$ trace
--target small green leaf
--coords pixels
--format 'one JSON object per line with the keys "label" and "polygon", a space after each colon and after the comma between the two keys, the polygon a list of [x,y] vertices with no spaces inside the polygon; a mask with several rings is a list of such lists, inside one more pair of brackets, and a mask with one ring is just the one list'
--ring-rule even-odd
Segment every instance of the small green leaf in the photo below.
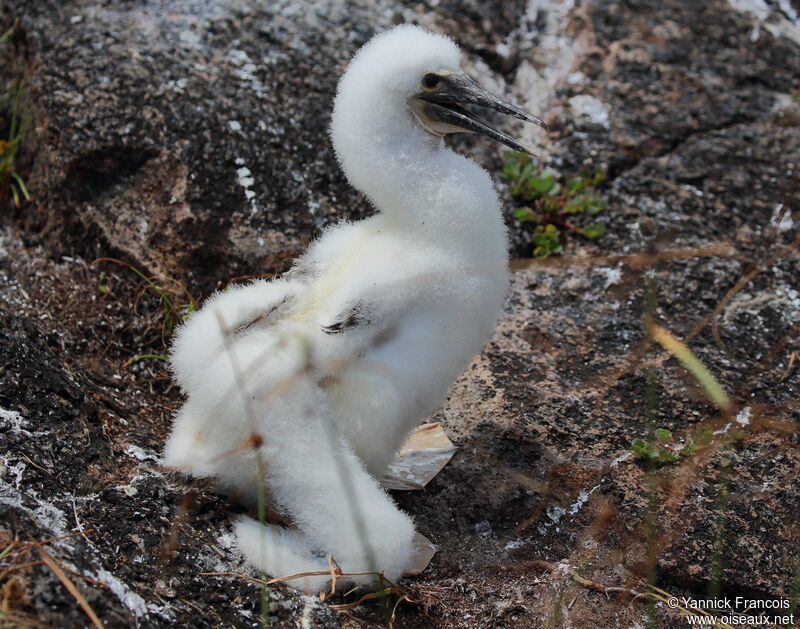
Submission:
{"label": "small green leaf", "polygon": [[[515,187],[519,188],[520,184],[533,173],[533,164],[531,158],[524,154],[516,152],[506,152],[504,156],[504,163],[500,176],[511,184],[515,184]],[[513,194],[518,194],[512,191]]]}
{"label": "small green leaf", "polygon": [[583,229],[583,233],[587,238],[592,239],[597,239],[603,236],[605,232],[605,225],[601,224],[593,223],[592,224],[586,225]]}
{"label": "small green leaf", "polygon": [[537,217],[536,213],[528,207],[521,207],[513,210],[512,213],[514,217],[520,221],[525,222],[535,221]]}
{"label": "small green leaf", "polygon": [[154,359],[166,362],[169,360],[167,356],[156,354],[141,354],[132,357],[127,360],[123,366],[127,367],[133,363],[145,359]]}
{"label": "small green leaf", "polygon": [[632,441],[631,446],[631,450],[636,458],[648,458],[650,450],[649,445],[642,438],[637,438]]}
{"label": "small green leaf", "polygon": [[542,175],[531,177],[528,182],[532,189],[543,194],[550,191],[555,181],[555,176],[545,171]]}
{"label": "small green leaf", "polygon": [[664,448],[660,448],[658,452],[658,457],[661,462],[674,462],[680,459],[680,453],[671,451]]}
{"label": "small green leaf", "polygon": [[525,161],[521,163],[523,164],[519,173],[519,178],[524,181],[528,179],[534,175],[535,170],[535,166],[532,160],[526,156]]}
{"label": "small green leaf", "polygon": [[735,441],[742,441],[746,436],[745,432],[737,428],[731,428],[728,433],[731,438]]}
{"label": "small green leaf", "polygon": [[587,203],[586,197],[582,195],[579,195],[567,201],[564,205],[562,209],[564,213],[571,214],[575,214],[583,212],[585,210]]}
{"label": "small green leaf", "polygon": [[549,214],[558,214],[559,205],[558,200],[549,197],[545,197],[540,200],[539,206],[542,212]]}
{"label": "small green leaf", "polygon": [[547,224],[546,226],[538,225],[533,235],[533,239],[535,246],[533,253],[534,257],[545,258],[561,252],[562,248],[560,242],[560,232],[553,224]]}
{"label": "small green leaf", "polygon": [[568,180],[567,185],[567,193],[570,194],[575,193],[581,190],[585,185],[583,177],[578,176],[572,178]]}
{"label": "small green leaf", "polygon": [[606,178],[605,168],[598,167],[592,173],[582,172],[568,179],[552,169],[543,167],[527,155],[515,152],[506,152],[500,176],[507,181],[510,193],[517,202],[525,203],[527,207],[514,209],[512,213],[518,221],[538,223],[540,227],[551,225],[549,230],[537,230],[533,237],[533,256],[546,257],[562,252],[561,234],[554,225],[564,225],[568,231],[574,231],[590,239],[597,239],[605,233],[605,225],[593,224],[586,227],[570,226],[568,216],[583,213],[593,215],[607,209],[607,200],[592,187]]}
{"label": "small green leaf", "polygon": [[518,179],[520,168],[519,163],[512,161],[506,161],[500,174],[502,178],[508,181]]}
{"label": "small green leaf", "polygon": [[696,443],[696,447],[703,447],[709,444],[713,439],[714,434],[713,429],[709,426],[704,426],[697,430],[694,434],[693,439]]}
{"label": "small green leaf", "polygon": [[198,310],[195,304],[190,302],[183,306],[178,314],[179,319],[184,322],[190,319],[193,314]]}
{"label": "small green leaf", "polygon": [[558,229],[555,225],[551,224],[547,224],[543,229],[544,233],[552,237],[557,237],[560,233]]}
{"label": "small green leaf", "polygon": [[595,192],[588,192],[585,197],[586,201],[586,210],[589,215],[594,215],[605,210],[607,206],[607,201]]}
{"label": "small green leaf", "polygon": [[672,434],[670,430],[663,428],[661,428],[654,431],[654,436],[657,440],[665,442],[670,441],[672,437]]}

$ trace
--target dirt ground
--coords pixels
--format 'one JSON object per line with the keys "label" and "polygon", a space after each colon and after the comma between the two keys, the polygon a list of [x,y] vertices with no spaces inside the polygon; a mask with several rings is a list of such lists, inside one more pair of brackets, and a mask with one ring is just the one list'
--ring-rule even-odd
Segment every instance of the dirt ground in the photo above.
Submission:
{"label": "dirt ground", "polygon": [[[255,3],[86,2],[0,2],[0,28],[17,23],[15,35],[4,47],[0,79],[26,76],[30,133],[18,163],[34,199],[18,210],[4,205],[0,252],[0,626],[89,626],[88,607],[106,627],[261,627],[260,587],[234,550],[230,519],[243,510],[204,484],[161,469],[158,458],[180,397],[161,359],[167,342],[161,300],[128,265],[154,276],[178,305],[189,301],[177,282],[200,302],[219,284],[239,275],[279,271],[327,222],[371,211],[338,174],[319,111],[326,111],[345,57],[379,27],[410,19],[460,38],[471,71],[547,117],[552,132],[540,140],[547,163],[567,174],[584,166],[605,165],[606,235],[596,242],[569,236],[562,256],[529,260],[531,232],[508,215],[516,266],[505,313],[491,341],[452,388],[447,403],[435,416],[459,449],[451,462],[424,490],[392,494],[439,550],[428,569],[385,600],[334,611],[359,595],[322,601],[277,584],[269,588],[269,620],[272,627],[386,627],[398,599],[394,627],[686,627],[688,622],[668,597],[740,596],[760,601],[786,601],[794,613],[800,586],[800,208],[797,167],[800,162],[800,6],[792,2],[510,2],[492,9],[482,4],[389,2],[339,7],[310,3],[303,14]],[[646,291],[655,295],[651,312],[660,326],[686,341],[728,394],[732,406],[721,412],[677,359],[643,348]],[[649,467],[632,455],[631,441],[646,436],[649,424],[672,431],[672,448],[709,426],[710,441],[676,462]],[[456,144],[495,174],[500,164],[498,147],[462,139]],[[255,174],[251,198],[237,172],[244,166]],[[295,124],[279,121],[286,105],[296,108]],[[514,204],[500,178],[497,187],[510,211]]]}

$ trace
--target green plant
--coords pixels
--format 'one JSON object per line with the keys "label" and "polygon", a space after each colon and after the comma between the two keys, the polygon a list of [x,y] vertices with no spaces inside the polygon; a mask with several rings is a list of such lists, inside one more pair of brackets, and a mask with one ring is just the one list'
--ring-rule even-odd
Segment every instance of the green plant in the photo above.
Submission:
{"label": "green plant", "polygon": [[536,257],[546,258],[552,255],[561,253],[562,249],[560,241],[560,232],[552,223],[545,225],[537,225],[534,232],[533,237],[534,246],[533,255]]}
{"label": "green plant", "polygon": [[[9,88],[0,98],[0,112],[7,108],[6,112],[0,115],[0,132],[3,132],[4,138],[0,138],[0,202],[8,198],[12,198],[16,207],[20,207],[24,201],[30,201],[30,195],[22,178],[16,170],[15,164],[22,140],[27,129],[27,121],[22,102],[22,98],[24,83],[21,78],[12,82]],[[16,22],[0,35],[0,45],[11,38],[16,27]]]}
{"label": "green plant", "polygon": [[[384,577],[382,573],[378,573],[377,590],[366,594],[352,602],[330,605],[333,609],[340,611],[349,610],[369,600],[377,602],[383,609],[385,621],[388,629],[394,629],[395,625],[397,610],[401,603],[410,604],[417,607],[425,618],[432,619],[428,614],[431,607],[436,603],[436,599],[419,588],[412,589],[407,587],[396,585]],[[343,595],[347,597],[361,589],[358,585]]]}
{"label": "green plant", "polygon": [[[106,257],[95,260],[92,264],[100,262],[111,262],[126,267],[140,278],[142,282],[137,301],[145,291],[152,291],[159,299],[162,341],[165,345],[178,325],[189,318],[198,308],[197,303],[183,283],[169,277],[150,277],[133,265],[115,258]],[[129,359],[126,364],[130,364],[142,358],[153,358],[163,360],[166,358],[158,354],[140,354]],[[102,295],[108,295],[112,293],[109,287],[101,284],[97,288]]]}
{"label": "green plant", "polygon": [[543,258],[562,252],[561,239],[563,233],[576,233],[591,240],[599,238],[605,233],[605,225],[589,222],[584,219],[595,215],[607,209],[607,200],[595,189],[605,178],[605,171],[599,167],[591,174],[582,172],[568,180],[552,169],[542,167],[526,154],[506,151],[501,176],[508,184],[513,199],[527,204],[512,211],[518,221],[535,223],[533,256]]}
{"label": "green plant", "polygon": [[23,80],[18,80],[13,82],[7,93],[0,98],[0,107],[9,107],[9,119],[6,139],[0,139],[0,200],[11,197],[16,207],[21,207],[23,201],[27,201],[31,198],[23,179],[16,170],[15,163],[27,127],[22,106]]}
{"label": "green plant", "polygon": [[15,25],[13,25],[1,35],[0,36],[0,44],[4,43],[4,42],[12,36],[15,28]]}
{"label": "green plant", "polygon": [[159,354],[140,354],[130,358],[125,362],[123,366],[126,367],[140,360],[147,359],[154,359],[166,362],[169,360],[167,356]]}
{"label": "green plant", "polygon": [[640,438],[634,439],[631,445],[631,450],[637,459],[662,463],[674,462],[680,459],[680,451],[669,445],[672,435],[671,431],[662,428],[655,430],[651,438],[646,440]]}
{"label": "green plant", "polygon": [[700,447],[707,445],[713,437],[713,430],[708,426],[702,426],[693,434],[688,436],[682,447],[678,448],[671,444],[673,434],[668,429],[662,428],[656,429],[648,439],[637,438],[632,441],[631,450],[635,458],[660,464],[677,462],[682,457],[688,456]]}

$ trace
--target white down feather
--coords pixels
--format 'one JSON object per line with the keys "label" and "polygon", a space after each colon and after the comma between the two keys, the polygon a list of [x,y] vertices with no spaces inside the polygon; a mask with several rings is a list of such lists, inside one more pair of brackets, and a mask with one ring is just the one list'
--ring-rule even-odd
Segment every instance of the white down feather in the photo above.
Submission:
{"label": "white down feather", "polygon": [[[417,422],[441,405],[451,384],[488,339],[501,311],[508,281],[506,235],[497,198],[489,176],[473,162],[450,151],[440,139],[424,131],[407,106],[425,71],[458,68],[460,52],[452,40],[406,25],[376,36],[356,54],[340,82],[330,132],[340,164],[351,183],[367,195],[379,212],[365,221],[335,225],[314,242],[284,279],[260,280],[216,294],[178,331],[170,360],[175,377],[188,399],[176,417],[163,462],[197,476],[215,477],[223,489],[254,506],[257,488],[255,450],[243,446],[254,432],[264,438],[260,450],[266,469],[266,485],[277,509],[295,524],[295,532],[245,519],[237,527],[240,551],[252,564],[274,576],[327,568],[326,556],[331,555],[345,571],[381,570],[394,580],[408,567],[414,530],[411,518],[401,512],[376,481]],[[327,576],[288,582],[306,591],[319,591]],[[344,330],[330,333],[339,321]]]}

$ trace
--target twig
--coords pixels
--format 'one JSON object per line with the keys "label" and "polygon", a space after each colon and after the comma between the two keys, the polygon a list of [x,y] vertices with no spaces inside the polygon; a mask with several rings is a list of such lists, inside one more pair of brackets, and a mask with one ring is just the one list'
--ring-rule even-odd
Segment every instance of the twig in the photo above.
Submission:
{"label": "twig", "polygon": [[[631,588],[616,586],[607,586],[581,576],[574,570],[567,568],[564,572],[578,584],[588,589],[599,592],[608,596],[612,594],[619,594],[631,597],[631,604],[639,599],[649,599],[666,603],[672,597],[669,593],[651,584],[647,584],[654,592],[640,592]],[[552,573],[559,571],[560,567],[550,562],[542,560],[533,560],[500,568],[505,571],[521,571],[533,568]],[[704,610],[695,608],[688,608],[678,605],[674,609],[686,615],[712,615]],[[729,625],[722,623],[710,625],[725,629],[734,629]]]}
{"label": "twig", "polygon": [[332,605],[330,605],[331,608],[337,610],[348,610],[353,608],[368,600],[376,598],[380,598],[392,593],[401,594],[400,600],[409,600],[405,594],[398,587],[391,587],[366,594],[354,602]]}
{"label": "twig", "polygon": [[233,572],[202,572],[198,575],[205,576],[231,576],[254,582],[260,584],[264,585],[268,584],[268,581],[260,579],[247,575],[239,573]]}
{"label": "twig", "polygon": [[679,248],[653,252],[645,252],[627,255],[607,256],[577,256],[558,258],[548,258],[544,260],[533,258],[511,260],[511,271],[518,271],[530,268],[551,267],[559,268],[577,266],[608,266],[618,264],[622,264],[634,269],[641,269],[651,267],[661,262],[673,261],[703,257],[713,257],[730,256],[735,253],[735,248],[727,243],[717,243],[706,246],[690,248]]}
{"label": "twig", "polygon": [[56,629],[51,625],[44,625],[38,618],[21,616],[13,613],[3,612],[2,621],[4,622],[3,627],[33,627],[37,629]]}
{"label": "twig", "polygon": [[95,529],[88,529],[82,532],[77,532],[41,541],[35,541],[28,543],[17,544],[25,547],[15,551],[14,554],[18,554],[26,552],[37,546],[44,545],[83,534],[94,533]]}
{"label": "twig", "polygon": [[778,382],[782,382],[789,374],[794,364],[798,357],[798,352],[793,350],[790,354],[789,361],[786,369],[781,377]]}
{"label": "twig", "polygon": [[76,505],[76,501],[73,495],[72,502],[73,510],[75,521],[80,533],[88,543],[93,544],[93,543],[87,536],[79,520]]}
{"label": "twig", "polygon": [[771,268],[773,264],[799,246],[800,246],[800,237],[781,249],[766,261],[759,265],[744,276],[729,290],[711,314],[712,334],[718,346],[727,354],[727,349],[722,341],[719,330],[719,316],[738,292],[754,278],[767,269]]}
{"label": "twig", "polygon": [[52,476],[52,473],[48,470],[32,461],[28,456],[23,453],[19,454],[28,461],[31,465],[40,470],[51,476]]}
{"label": "twig", "polygon": [[[311,576],[318,576],[331,575],[330,570],[323,570],[319,571],[310,571],[264,580],[239,573],[233,572],[203,572],[198,574],[204,576],[232,576],[267,585]],[[383,573],[374,571],[354,572],[342,572],[337,565],[336,572],[336,577],[347,576],[352,576],[375,575],[385,579]]]}
{"label": "twig", "polygon": [[[606,586],[586,578],[580,575],[574,570],[568,569],[566,572],[575,582],[587,588],[607,595],[612,594],[621,594],[629,596],[635,599],[654,595],[646,592],[639,592],[633,589],[616,586]],[[524,571],[532,568],[541,570],[552,573],[559,571],[559,566],[543,560],[533,560],[514,565],[501,567],[502,571]]]}
{"label": "twig", "polygon": [[[302,578],[309,576],[319,576],[330,575],[330,572],[326,570],[320,571],[309,571],[286,576],[278,577],[269,580],[267,583],[270,584]],[[373,575],[385,580],[384,573],[375,571],[353,572],[344,572],[338,571],[337,576],[350,576]]]}
{"label": "twig", "polygon": [[[699,321],[695,325],[687,334],[680,339],[686,345],[702,332],[708,324],[712,322],[712,333],[720,348],[727,353],[726,349],[722,343],[718,327],[718,317],[737,293],[748,283],[758,275],[770,267],[778,260],[789,253],[800,245],[800,238],[783,248],[766,261],[741,278],[726,294],[713,310]],[[606,373],[600,375],[595,381],[605,383],[605,390],[609,389],[621,378],[636,371],[659,366],[674,355],[669,352],[665,352],[651,360],[643,360],[647,347],[647,343],[643,343],[629,353],[624,365],[609,368]],[[561,259],[559,266],[568,266],[585,260],[590,264],[595,260],[602,259],[588,256],[584,258],[569,258]],[[649,255],[654,264],[657,260],[650,254],[637,254],[633,256],[621,256],[617,258],[634,258]],[[691,252],[696,250],[673,250],[662,254],[670,253],[674,254],[681,251]],[[724,245],[712,245],[709,247],[721,247]],[[598,396],[598,403],[604,398]],[[679,259],[677,256],[669,259]],[[705,253],[701,255],[715,255]]]}
{"label": "twig", "polygon": [[42,561],[32,561],[23,563],[15,564],[8,567],[0,573],[0,582],[4,581],[7,575],[18,570],[22,570],[44,564]]}
{"label": "twig", "polygon": [[40,543],[33,541],[34,546],[36,547],[43,560],[77,601],[81,607],[89,617],[94,625],[99,629],[104,629],[104,625],[89,604],[75,585],[69,578],[53,557],[48,553]]}
{"label": "twig", "polygon": [[329,574],[331,575],[330,586],[327,591],[324,590],[320,592],[320,599],[324,601],[334,595],[336,590],[336,584],[338,576],[342,573],[341,567],[335,561],[331,555],[328,555],[327,559],[329,570]]}

